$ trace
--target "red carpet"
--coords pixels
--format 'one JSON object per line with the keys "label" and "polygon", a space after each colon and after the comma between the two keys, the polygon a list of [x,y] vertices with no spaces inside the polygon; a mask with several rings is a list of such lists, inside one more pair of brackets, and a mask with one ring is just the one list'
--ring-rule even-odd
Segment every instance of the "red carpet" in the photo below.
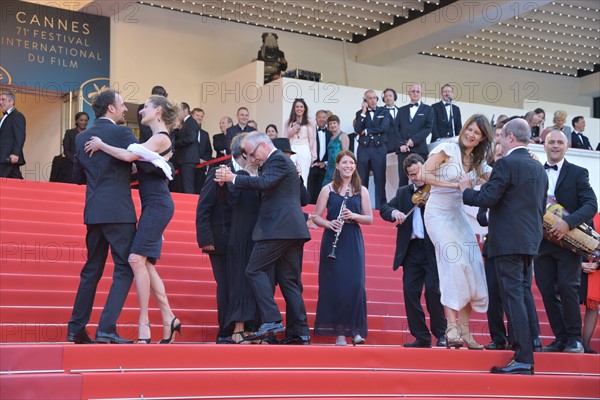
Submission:
{"label": "red carpet", "polygon": [[[315,337],[313,346],[227,346],[197,343],[214,342],[216,333],[215,287],[208,257],[201,254],[195,241],[195,210],[198,196],[174,194],[176,213],[166,232],[162,258],[157,267],[164,280],[172,307],[183,323],[184,340],[169,346],[63,345],[68,320],[79,280],[79,273],[86,256],[84,242],[85,228],[82,222],[84,187],[64,184],[28,182],[2,179],[0,186],[0,399],[44,398],[61,399],[98,398],[280,398],[284,397],[322,399],[402,397],[435,398],[479,397],[492,398],[600,398],[600,357],[596,355],[536,354],[536,377],[494,376],[487,372],[492,365],[504,364],[510,359],[512,352],[501,352],[434,349],[404,349],[399,345],[414,338],[408,334],[402,295],[401,271],[393,272],[391,266],[395,243],[395,231],[376,214],[374,225],[363,228],[366,246],[369,345],[359,348],[318,345],[333,342],[328,338]],[[318,265],[321,231],[311,231],[313,240],[305,245],[303,270],[304,296],[311,326],[314,320],[318,287]],[[138,301],[132,289],[119,322],[119,334],[132,339],[137,335]],[[99,288],[89,329],[92,337],[110,284],[112,265],[109,261]],[[475,314],[471,326],[477,340],[485,344],[489,341],[485,315]],[[534,291],[544,344],[549,343],[552,336],[539,293]],[[151,321],[161,321],[157,306],[151,301]],[[156,324],[151,329],[154,339],[160,338],[162,328]],[[592,346],[600,351],[600,336],[597,329]],[[285,304],[278,291],[277,302],[283,310]],[[134,202],[139,205],[138,195],[134,190]]]}

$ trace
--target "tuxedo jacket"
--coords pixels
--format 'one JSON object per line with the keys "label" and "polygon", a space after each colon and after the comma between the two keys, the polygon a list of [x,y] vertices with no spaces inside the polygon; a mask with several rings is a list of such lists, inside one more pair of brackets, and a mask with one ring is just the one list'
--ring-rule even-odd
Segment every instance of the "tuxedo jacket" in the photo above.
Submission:
{"label": "tuxedo jacket", "polygon": [[221,157],[230,154],[230,150],[228,141],[226,135],[222,133],[217,133],[219,134],[215,134],[212,138],[213,142],[213,147],[216,153],[217,157]]}
{"label": "tuxedo jacket", "polygon": [[358,150],[355,145],[355,139],[358,134],[355,132],[348,134],[349,142],[349,151],[353,152],[356,157],[357,154],[357,150]]}
{"label": "tuxedo jacket", "polygon": [[391,118],[388,110],[383,107],[377,107],[371,118],[371,113],[367,110],[366,115],[362,117],[362,110],[358,110],[356,113],[354,128],[355,132],[359,133],[366,129],[367,130],[366,134],[360,136],[359,141],[361,145],[367,146],[372,139],[377,147],[386,144],[388,140],[386,134],[391,123]]}
{"label": "tuxedo jacket", "polygon": [[429,152],[427,146],[426,140],[428,136],[432,131],[433,123],[433,111],[431,106],[421,103],[420,104],[414,117],[411,122],[410,115],[410,105],[405,105],[399,109],[399,133],[397,141],[398,148],[399,147],[406,144],[410,138],[414,144],[411,153],[428,154]]}
{"label": "tuxedo jacket", "polygon": [[196,165],[199,161],[198,133],[200,128],[197,122],[190,116],[186,120],[183,125],[177,133],[175,138],[174,161],[179,165],[192,163]]}
{"label": "tuxedo jacket", "polygon": [[239,124],[236,124],[226,130],[226,135],[228,142],[228,149],[230,146],[230,144],[234,137],[238,134],[244,132],[251,132],[255,129],[247,125],[243,128],[241,128]]}
{"label": "tuxedo jacket", "polygon": [[240,175],[236,176],[234,184],[235,188],[258,190],[262,192],[261,205],[259,210],[258,219],[254,229],[252,239],[255,241],[297,239],[310,240],[310,236],[301,207],[300,178],[293,162],[281,150],[275,150],[262,165],[259,175],[255,177]]}
{"label": "tuxedo jacket", "polygon": [[571,147],[574,148],[593,150],[593,148],[590,143],[589,138],[582,134],[582,136],[583,140],[581,140],[574,130],[571,133]]}
{"label": "tuxedo jacket", "polygon": [[139,143],[143,143],[147,141],[151,138],[153,133],[151,128],[141,123],[142,117],[140,113],[140,111],[144,108],[144,104],[142,104],[138,106],[137,113],[137,118],[139,129]]}
{"label": "tuxedo jacket", "polygon": [[454,135],[448,135],[448,132],[452,132],[445,105],[443,100],[432,105],[434,115],[434,119],[432,129],[432,134],[431,143],[441,138],[446,138],[454,136],[458,136],[462,127],[462,123],[460,109],[459,107],[453,104],[451,105],[452,109],[454,125]]}
{"label": "tuxedo jacket", "polygon": [[86,201],[84,211],[84,224],[132,223],[136,223],[136,215],[132,199],[130,186],[131,178],[131,163],[122,161],[101,151],[95,152],[91,157],[84,152],[84,144],[94,136],[98,137],[105,143],[114,147],[125,148],[137,141],[131,129],[125,126],[120,126],[105,118],[99,118],[94,121],[93,125],[80,133],[76,137],[76,155],[73,170],[73,179],[75,183],[87,182],[86,193]]}
{"label": "tuxedo jacket", "polygon": [[390,123],[386,135],[387,140],[386,144],[386,148],[388,153],[392,153],[397,151],[399,146],[398,147],[397,143],[399,132],[399,108],[394,105],[395,112],[395,116],[392,116],[391,110],[386,107],[381,107],[384,109],[390,114]]}
{"label": "tuxedo jacket", "polygon": [[208,132],[204,130],[200,129],[199,133],[200,141],[197,141],[198,145],[199,160],[200,159],[207,161],[212,159],[213,150],[210,142],[210,138]]}
{"label": "tuxedo jacket", "polygon": [[76,153],[76,144],[75,140],[78,133],[78,128],[74,128],[66,131],[63,140],[63,152],[65,156],[69,161],[74,162],[74,158]]}
{"label": "tuxedo jacket", "polygon": [[[209,254],[226,254],[229,239],[231,222],[231,207],[227,195],[227,188],[225,185],[221,186],[214,181],[217,168],[211,168],[208,172],[205,182],[201,190],[197,205],[196,214],[196,231],[197,243],[200,248],[209,245],[213,245],[216,249]],[[230,161],[226,166],[233,168]]]}
{"label": "tuxedo jacket", "polygon": [[468,205],[489,208],[489,221],[488,256],[492,257],[515,254],[530,255],[536,255],[542,238],[542,223],[547,201],[548,179],[543,167],[539,162],[533,159],[525,147],[513,151],[507,156],[496,161],[488,182],[483,185],[479,191],[472,189],[466,189],[463,193],[463,202]]}
{"label": "tuxedo jacket", "polygon": [[[321,143],[319,139],[318,131],[318,127],[315,129],[316,133],[316,141],[315,139],[316,147],[316,154],[317,158],[316,158],[315,162],[324,162],[328,161],[328,154],[327,147],[330,141],[332,136],[331,132],[327,129],[325,129],[325,143]],[[322,159],[319,158],[319,156],[322,146],[324,146],[325,151]]]}
{"label": "tuxedo jacket", "polygon": [[[414,193],[414,184],[410,184],[398,188],[394,198],[380,208],[380,214],[383,219],[390,222],[396,222],[392,215],[393,211],[397,210],[406,214],[414,205],[412,201],[412,196]],[[393,271],[397,270],[400,266],[404,265],[404,261],[406,257],[413,230],[412,224],[415,214],[413,211],[406,219],[403,224],[397,226],[396,250],[393,265]],[[433,257],[433,264],[435,264],[435,249],[428,234],[423,222],[425,237],[425,247],[427,251],[428,257]],[[421,211],[421,218],[423,218],[424,211]]]}
{"label": "tuxedo jacket", "polygon": [[11,112],[5,118],[0,129],[0,163],[9,164],[7,160],[11,154],[17,155],[19,158],[18,165],[24,165],[25,161],[23,153],[23,148],[26,137],[26,120],[24,115],[15,108],[13,108]]}

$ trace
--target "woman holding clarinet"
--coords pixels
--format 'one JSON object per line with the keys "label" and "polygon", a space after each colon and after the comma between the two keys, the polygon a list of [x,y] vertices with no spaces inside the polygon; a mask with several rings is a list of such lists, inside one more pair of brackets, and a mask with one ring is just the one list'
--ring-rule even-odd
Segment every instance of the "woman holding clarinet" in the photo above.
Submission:
{"label": "woman holding clarinet", "polygon": [[[338,153],[332,182],[322,188],[317,200],[314,219],[315,224],[324,229],[321,245],[319,271],[319,292],[314,330],[316,335],[336,336],[336,345],[347,346],[346,337],[350,337],[353,344],[364,344],[367,333],[367,320],[365,278],[365,259],[364,244],[360,224],[372,224],[372,211],[368,191],[362,184],[356,168],[356,158],[351,151],[342,151]],[[321,215],[327,210],[326,219]]]}

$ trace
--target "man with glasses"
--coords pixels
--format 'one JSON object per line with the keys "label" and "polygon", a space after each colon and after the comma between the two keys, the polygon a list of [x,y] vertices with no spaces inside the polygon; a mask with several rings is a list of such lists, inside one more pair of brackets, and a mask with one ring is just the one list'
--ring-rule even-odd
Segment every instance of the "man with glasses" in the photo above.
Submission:
{"label": "man with glasses", "polygon": [[272,275],[276,278],[286,302],[288,324],[286,334],[288,343],[303,344],[310,344],[310,339],[304,302],[302,297],[299,271],[303,245],[310,237],[300,203],[300,178],[293,162],[282,152],[276,149],[267,135],[260,132],[249,133],[242,146],[249,160],[260,166],[259,176],[254,177],[233,174],[228,168],[222,167],[216,173],[216,182],[232,182],[235,188],[262,191],[262,200],[252,238],[256,242],[245,272],[258,304],[262,324],[256,333],[245,337],[246,340],[264,339],[271,333],[283,332],[282,317],[274,298]]}

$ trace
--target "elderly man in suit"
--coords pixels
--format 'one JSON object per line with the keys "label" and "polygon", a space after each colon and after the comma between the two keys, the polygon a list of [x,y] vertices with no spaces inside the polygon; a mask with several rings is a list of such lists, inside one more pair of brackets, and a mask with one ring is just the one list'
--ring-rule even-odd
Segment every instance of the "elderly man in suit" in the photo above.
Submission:
{"label": "elderly man in suit", "polygon": [[25,164],[25,160],[23,154],[23,148],[26,137],[26,120],[23,114],[16,109],[14,105],[15,101],[15,95],[11,92],[2,92],[0,95],[0,108],[4,114],[0,122],[0,177],[9,178],[23,179],[20,169],[20,166]]}
{"label": "elderly man in suit", "polygon": [[[536,282],[542,296],[550,325],[556,339],[542,350],[546,352],[563,352],[580,353],[584,351],[581,341],[582,324],[578,293],[580,284],[582,257],[549,241],[546,235],[540,246],[534,265]],[[556,130],[550,132],[545,139],[544,147],[547,157],[547,162],[544,166],[549,181],[548,196],[564,207],[569,214],[554,224],[548,233],[560,240],[569,230],[574,229],[583,223],[590,225],[597,211],[597,200],[594,192],[589,183],[588,170],[568,162],[564,157],[568,147],[567,137],[562,131]]]}
{"label": "elderly man in suit", "polygon": [[293,162],[282,152],[276,149],[267,135],[259,132],[251,132],[243,143],[243,147],[248,159],[261,167],[258,177],[234,175],[228,168],[220,168],[216,173],[216,180],[220,182],[233,182],[234,188],[257,190],[262,192],[261,204],[252,237],[255,242],[246,270],[246,274],[255,295],[259,308],[262,324],[256,333],[244,338],[248,340],[264,339],[271,333],[283,332],[282,317],[275,301],[271,277],[275,275],[286,302],[288,324],[286,334],[288,338],[295,338],[297,343],[308,344],[310,339],[305,306],[302,296],[299,270],[304,241],[311,240],[300,203],[300,178]]}
{"label": "elderly man in suit", "polygon": [[431,332],[437,339],[436,346],[441,347],[446,346],[445,332],[447,327],[447,323],[440,297],[439,279],[434,247],[425,228],[422,209],[413,203],[412,198],[416,190],[425,183],[421,180],[421,169],[424,162],[423,158],[417,154],[411,154],[405,159],[403,167],[412,183],[398,189],[395,197],[380,209],[380,215],[385,220],[397,224],[398,231],[397,235],[395,259],[393,265],[394,271],[403,265],[403,289],[406,312],[410,333],[417,339],[413,342],[405,343],[404,347],[418,347],[427,348],[431,347],[431,334],[426,324],[424,312],[420,300],[423,289],[425,285],[425,302],[430,316]]}
{"label": "elderly man in suit", "polygon": [[432,131],[433,123],[433,111],[431,106],[421,103],[421,86],[415,83],[408,88],[408,95],[410,99],[410,103],[400,108],[398,121],[399,125],[399,135],[397,139],[398,166],[399,186],[404,186],[409,182],[402,166],[405,158],[412,153],[420,154],[422,158],[426,160],[428,155],[428,150],[426,140],[429,135]]}
{"label": "elderly man in suit", "polygon": [[531,157],[526,147],[531,137],[530,127],[525,120],[518,118],[507,123],[504,127],[499,139],[504,157],[497,161],[487,183],[483,185],[479,191],[470,188],[472,184],[468,175],[463,176],[460,181],[460,186],[463,191],[463,202],[468,205],[483,207],[488,207],[490,212],[488,256],[495,258],[495,266],[501,298],[506,311],[510,332],[515,353],[514,358],[505,366],[496,366],[491,369],[491,373],[534,375],[533,342],[526,305],[526,291],[530,290],[532,258],[537,254],[539,245],[542,239],[542,222],[546,204],[546,193],[548,189],[548,179],[541,164]]}
{"label": "elderly man in suit", "polygon": [[121,95],[113,90],[106,90],[97,96],[92,105],[96,118],[94,125],[76,136],[76,155],[73,173],[74,183],[82,183],[87,180],[84,220],[87,228],[86,243],[88,258],[80,274],[80,282],[68,328],[67,341],[78,343],[93,343],[86,330],[86,326],[89,321],[98,283],[103,273],[108,252],[110,248],[114,264],[113,282],[96,331],[96,342],[105,343],[132,343],[132,341],[124,339],[116,333],[116,323],[133,281],[133,273],[128,262],[129,252],[136,228],[136,215],[131,195],[130,183],[131,179],[131,163],[121,161],[103,152],[96,152],[90,157],[84,150],[84,145],[93,136],[101,138],[103,142],[116,147],[126,148],[137,140],[129,127],[117,125],[124,121],[124,114],[127,110]]}

